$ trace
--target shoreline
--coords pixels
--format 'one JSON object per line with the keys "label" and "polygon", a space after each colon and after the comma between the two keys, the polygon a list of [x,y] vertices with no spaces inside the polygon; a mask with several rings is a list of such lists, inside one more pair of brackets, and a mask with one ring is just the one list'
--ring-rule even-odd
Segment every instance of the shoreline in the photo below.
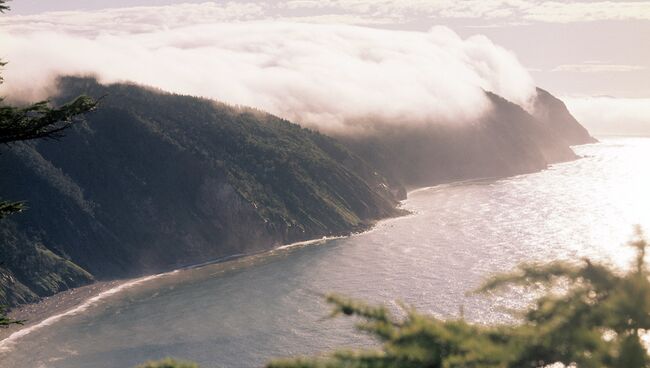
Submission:
{"label": "shoreline", "polygon": [[[153,279],[183,271],[199,268],[215,264],[240,260],[244,258],[269,254],[298,247],[327,242],[328,241],[346,238],[374,230],[379,222],[385,221],[414,214],[407,210],[406,212],[373,221],[360,231],[299,241],[276,246],[259,252],[237,254],[221,257],[215,259],[179,267],[171,271],[129,279],[102,281],[64,291],[45,298],[36,303],[23,305],[13,309],[7,314],[11,319],[26,320],[25,325],[12,325],[5,329],[0,328],[0,354],[10,349],[14,341],[36,330],[50,325],[67,316],[75,315],[84,311],[106,297],[113,295],[127,288],[138,285]],[[399,201],[395,208],[399,210],[409,198],[413,194],[424,191],[490,180],[496,180],[515,177],[544,171],[552,166],[563,162],[555,162],[543,169],[531,172],[500,176],[461,179],[413,189],[407,191],[407,197]],[[573,161],[581,158],[576,157]]]}
{"label": "shoreline", "polygon": [[9,313],[10,318],[25,319],[25,316],[30,315],[34,317],[31,324],[28,320],[24,325],[15,325],[3,330],[3,334],[0,340],[0,354],[10,351],[17,340],[37,330],[51,325],[68,316],[72,316],[82,313],[104,299],[124,290],[151,280],[179,272],[179,270],[171,271],[133,279],[118,280],[99,282],[65,291],[44,299],[37,303],[27,305]]}
{"label": "shoreline", "polygon": [[328,236],[289,243],[274,247],[264,251],[226,256],[211,260],[181,267],[166,272],[134,278],[105,281],[98,281],[91,284],[67,290],[42,299],[36,303],[21,305],[11,310],[7,315],[10,319],[25,320],[24,324],[11,325],[6,328],[0,328],[0,354],[10,351],[16,341],[36,330],[53,324],[63,318],[76,315],[92,307],[98,302],[131,287],[142,284],[154,279],[184,271],[201,268],[207,266],[241,260],[246,258],[283,251],[298,247],[322,243],[329,241],[346,238],[372,230],[379,221],[388,220],[395,217],[390,217],[374,222],[365,230],[344,235]]}
{"label": "shoreline", "polygon": [[102,293],[117,287],[124,283],[128,282],[128,280],[113,280],[111,281],[98,281],[91,284],[67,290],[42,299],[36,303],[21,305],[11,310],[7,315],[10,318],[17,320],[23,320],[26,322],[21,325],[11,325],[6,328],[0,329],[0,344],[15,333],[33,326],[49,318],[66,312],[82,304],[86,301]]}

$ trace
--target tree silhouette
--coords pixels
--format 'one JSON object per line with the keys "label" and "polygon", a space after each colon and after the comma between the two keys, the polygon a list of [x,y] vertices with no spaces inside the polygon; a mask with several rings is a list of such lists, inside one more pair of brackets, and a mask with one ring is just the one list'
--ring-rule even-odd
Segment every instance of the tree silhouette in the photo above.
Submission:
{"label": "tree silhouette", "polygon": [[650,284],[645,255],[648,244],[639,229],[636,238],[629,243],[636,251],[633,268],[624,273],[609,265],[584,259],[581,264],[557,261],[546,264],[524,264],[512,273],[499,275],[487,281],[478,291],[482,293],[493,293],[515,286],[535,289],[543,293],[524,314],[521,324],[489,327],[474,325],[461,319],[444,321],[406,308],[404,318],[394,318],[384,306],[373,306],[338,296],[329,296],[328,301],[334,305],[334,315],[354,316],[361,319],[358,329],[376,338],[381,344],[381,349],[364,351],[342,350],[323,356],[276,360],[268,364],[267,368],[355,368],[420,367],[443,368],[460,367],[493,368],[545,367],[555,364],[561,364],[566,367],[637,368],[647,367],[650,360],[641,338],[650,328]]}
{"label": "tree silhouette", "polygon": [[[638,226],[636,236],[629,244],[637,251],[632,267],[625,272],[605,263],[597,263],[585,258],[579,263],[558,261],[545,264],[524,264],[511,273],[498,275],[489,279],[475,292],[482,293],[495,293],[517,286],[541,292],[541,296],[522,313],[520,323],[497,326],[475,325],[462,319],[442,320],[401,305],[405,316],[395,317],[385,306],[372,306],[362,302],[337,295],[329,295],[326,300],[333,305],[332,317],[342,315],[359,319],[357,328],[373,337],[381,344],[379,348],[366,350],[339,350],[323,355],[272,360],[266,368],[532,368],[551,367],[600,368],[644,368],[649,366],[650,358],[642,340],[650,329],[650,277],[645,260],[648,243]],[[182,364],[168,359],[144,367],[185,368]]]}
{"label": "tree silhouette", "polygon": [[[92,110],[96,107],[97,102],[89,97],[85,96],[80,96],[73,101],[57,108],[51,107],[49,101],[42,101],[26,106],[11,106],[4,104],[4,97],[0,97],[0,144],[6,144],[42,138],[47,139],[57,139],[62,137],[62,132],[76,122],[79,115]],[[24,209],[24,203],[0,200],[0,219]],[[5,0],[0,0],[0,14],[10,9]],[[6,62],[0,61],[0,67],[6,66]],[[0,84],[4,81],[0,74]]]}
{"label": "tree silhouette", "polygon": [[[80,96],[73,101],[60,107],[55,108],[51,107],[49,101],[42,101],[25,106],[11,106],[4,103],[4,98],[0,96],[0,144],[8,144],[36,139],[57,139],[62,137],[62,132],[78,120],[77,117],[82,113],[90,111],[96,107],[97,102],[86,96]],[[26,206],[23,202],[0,200],[0,220],[11,214],[22,211]],[[13,320],[6,317],[4,308],[0,308],[0,327],[5,327],[12,324],[21,324],[22,321]],[[4,0],[0,0],[0,14],[10,9]],[[6,62],[0,61],[0,67],[6,66]],[[0,74],[0,84],[4,81]]]}

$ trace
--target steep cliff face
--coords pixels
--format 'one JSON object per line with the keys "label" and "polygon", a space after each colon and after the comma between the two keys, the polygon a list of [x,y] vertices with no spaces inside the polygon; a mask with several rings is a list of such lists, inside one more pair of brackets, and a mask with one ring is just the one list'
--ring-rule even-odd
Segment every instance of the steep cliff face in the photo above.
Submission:
{"label": "steep cliff face", "polygon": [[[75,281],[86,282],[91,278],[84,270],[100,278],[149,273],[229,255],[259,251],[283,243],[359,230],[378,219],[397,214],[395,198],[384,178],[362,160],[332,139],[265,113],[249,109],[240,109],[197,98],[167,94],[130,85],[103,86],[90,79],[67,78],[61,82],[62,101],[83,92],[95,96],[106,96],[97,111],[87,115],[87,121],[69,130],[60,142],[43,141],[2,148],[0,167],[9,174],[0,182],[0,192],[7,198],[27,200],[30,210],[7,219],[5,231],[0,233],[1,263],[36,296],[59,290],[58,286],[42,291],[19,276],[24,271],[38,266],[13,262],[9,239],[34,237],[43,240],[39,247],[84,274]],[[60,287],[77,285],[71,282]]]}
{"label": "steep cliff face", "polygon": [[70,261],[54,253],[36,236],[29,236],[17,230],[14,224],[3,220],[0,224],[0,261],[0,305],[13,305],[34,302],[43,296],[48,296],[60,291],[86,284],[93,281],[92,275]]}
{"label": "steep cliff face", "polygon": [[[470,124],[438,123],[395,126],[384,125],[371,135],[348,137],[336,137],[345,142],[350,149],[377,167],[389,178],[408,187],[428,186],[438,183],[471,178],[513,175],[541,170],[549,164],[574,159],[575,155],[563,137],[564,132],[554,120],[540,121],[520,107],[494,94],[486,92],[493,107],[479,120]],[[540,107],[546,106],[543,102],[539,102]]]}
{"label": "steep cliff face", "polygon": [[578,145],[598,142],[589,133],[571,114],[564,103],[560,100],[541,88],[537,88],[537,96],[534,102],[534,117],[546,125],[570,145]]}

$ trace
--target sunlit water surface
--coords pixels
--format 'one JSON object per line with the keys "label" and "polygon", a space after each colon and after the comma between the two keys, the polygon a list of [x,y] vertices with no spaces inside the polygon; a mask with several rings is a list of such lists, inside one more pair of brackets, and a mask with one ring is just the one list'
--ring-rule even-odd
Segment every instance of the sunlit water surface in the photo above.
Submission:
{"label": "sunlit water surface", "polygon": [[320,352],[334,347],[371,345],[373,341],[353,331],[351,321],[343,319],[327,320],[328,308],[319,294],[332,291],[394,306],[396,299],[441,317],[456,317],[463,306],[466,318],[487,323],[510,321],[502,306],[517,307],[526,302],[526,295],[513,295],[496,299],[466,295],[492,273],[509,270],[521,261],[576,260],[588,256],[626,267],[632,251],[621,245],[632,235],[632,224],[650,225],[650,138],[610,138],[599,144],[576,147],[577,153],[585,158],[556,165],[543,172],[498,180],[487,180],[441,186],[411,193],[404,205],[413,215],[381,222],[372,231],[348,238],[280,250],[261,256],[169,274],[138,284],[100,300],[83,311],[69,315],[4,345],[5,352],[0,354],[0,367],[131,367],[145,360],[170,356],[198,361],[204,367],[257,367],[272,357]]}

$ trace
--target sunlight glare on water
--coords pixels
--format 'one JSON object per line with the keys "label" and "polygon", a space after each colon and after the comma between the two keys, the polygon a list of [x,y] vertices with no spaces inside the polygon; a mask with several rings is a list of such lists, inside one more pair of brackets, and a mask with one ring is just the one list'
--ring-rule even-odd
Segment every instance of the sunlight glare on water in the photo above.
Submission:
{"label": "sunlight glare on water", "polygon": [[553,166],[543,172],[496,180],[485,180],[445,185],[411,193],[404,205],[413,215],[381,222],[371,231],[358,235],[307,246],[288,248],[260,256],[170,274],[116,293],[78,314],[66,316],[53,324],[21,337],[11,351],[0,354],[0,367],[131,367],[146,360],[170,356],[198,361],[202,367],[259,367],[271,357],[313,353],[343,346],[356,347],[369,345],[373,342],[353,331],[351,321],[343,319],[324,320],[329,310],[320,293],[335,292],[394,306],[398,299],[425,312],[444,317],[456,317],[463,306],[467,319],[485,323],[513,321],[502,307],[522,307],[530,297],[521,292],[492,299],[467,294],[491,274],[510,270],[520,263],[560,259],[578,262],[585,256],[627,267],[633,251],[622,245],[632,236],[634,223],[650,229],[650,138],[610,138],[598,144],[575,147],[582,159]]}

